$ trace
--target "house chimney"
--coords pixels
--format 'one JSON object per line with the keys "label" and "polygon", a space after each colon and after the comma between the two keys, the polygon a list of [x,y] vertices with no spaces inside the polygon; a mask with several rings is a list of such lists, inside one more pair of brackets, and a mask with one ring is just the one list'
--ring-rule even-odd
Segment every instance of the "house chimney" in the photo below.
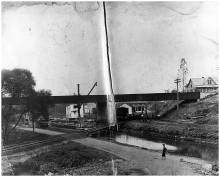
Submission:
{"label": "house chimney", "polygon": [[205,77],[202,77],[203,81],[203,84],[205,84]]}

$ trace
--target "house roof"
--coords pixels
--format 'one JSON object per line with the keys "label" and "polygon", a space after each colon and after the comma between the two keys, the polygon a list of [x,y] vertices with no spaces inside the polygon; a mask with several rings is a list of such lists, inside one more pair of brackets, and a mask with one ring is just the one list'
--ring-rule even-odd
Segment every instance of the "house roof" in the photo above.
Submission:
{"label": "house roof", "polygon": [[218,78],[213,77],[215,78],[209,77],[204,77],[200,78],[191,78],[186,86],[187,87],[189,85],[190,81],[192,82],[195,87],[202,86],[211,86],[207,84],[207,80],[210,79],[212,79],[213,80],[215,84],[213,85],[218,85]]}
{"label": "house roof", "polygon": [[216,82],[214,83],[219,84],[219,82],[218,77],[212,77],[212,79]]}
{"label": "house roof", "polygon": [[116,107],[119,107],[125,104],[131,107],[139,106],[143,105],[141,106],[146,105],[147,102],[132,102],[128,103],[126,102],[124,103],[116,103]]}
{"label": "house roof", "polygon": [[200,85],[204,85],[205,81],[205,78],[191,78],[192,83],[196,86]]}

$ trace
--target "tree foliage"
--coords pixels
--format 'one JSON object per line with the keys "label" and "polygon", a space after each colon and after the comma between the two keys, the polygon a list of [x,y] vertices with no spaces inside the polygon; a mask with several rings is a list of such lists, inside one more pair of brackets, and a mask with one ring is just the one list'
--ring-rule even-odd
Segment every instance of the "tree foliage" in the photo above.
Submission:
{"label": "tree foliage", "polygon": [[[33,120],[33,123],[41,114],[47,120],[49,116],[48,110],[51,105],[50,97],[52,92],[48,90],[44,90],[36,91],[34,88],[36,84],[31,72],[25,69],[19,69],[17,68],[12,70],[2,70],[2,90],[1,88],[2,97],[11,97],[12,102],[8,105],[2,105],[2,129],[3,141],[6,142],[10,133],[14,130],[21,120],[26,113],[30,113]],[[28,98],[26,103],[22,105],[13,105],[13,98],[20,98],[22,97],[26,97]],[[39,97],[43,97],[43,99],[39,99]]]}
{"label": "tree foliage", "polygon": [[48,120],[49,118],[49,107],[54,105],[53,104],[50,99],[51,93],[51,91],[47,90],[40,90],[38,91],[33,91],[31,95],[27,105],[29,111],[31,115],[31,118],[33,126],[33,132],[34,130],[34,122],[36,122],[41,115],[44,119],[44,120]]}
{"label": "tree foliage", "polygon": [[52,94],[50,90],[42,90],[44,89],[37,91],[37,96],[40,97],[44,97],[44,99],[40,99],[38,103],[38,107],[37,107],[39,111],[46,121],[47,120],[49,119],[49,107],[54,106],[54,105],[51,100],[50,97]]}
{"label": "tree foliage", "polygon": [[7,96],[12,97],[22,97],[29,96],[30,94],[34,89],[34,87],[36,84],[31,72],[25,69],[16,69],[18,68],[11,70],[2,70],[2,95],[3,97]]}
{"label": "tree foliage", "polygon": [[178,90],[174,89],[170,92],[173,93],[177,93],[177,91]]}
{"label": "tree foliage", "polygon": [[181,79],[182,83],[182,90],[184,93],[185,81],[186,83],[186,78],[189,72],[187,63],[185,59],[186,58],[182,58],[180,62],[180,66],[178,70],[178,74]]}

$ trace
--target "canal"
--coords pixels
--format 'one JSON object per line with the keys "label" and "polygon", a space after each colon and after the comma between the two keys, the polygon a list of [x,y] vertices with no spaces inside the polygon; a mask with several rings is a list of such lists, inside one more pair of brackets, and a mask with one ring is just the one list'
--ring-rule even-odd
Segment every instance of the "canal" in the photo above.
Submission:
{"label": "canal", "polygon": [[118,133],[114,138],[115,141],[119,143],[135,146],[151,150],[157,151],[161,151],[162,149],[162,143],[166,144],[166,148],[168,149],[168,153],[179,155],[194,157],[213,162],[217,163],[218,161],[218,145],[207,144],[203,144],[185,141],[174,141],[164,139],[148,138],[145,137],[143,138],[132,135],[129,135],[125,133]]}
{"label": "canal", "polygon": [[[178,141],[161,138],[154,137],[148,136],[142,136],[142,135],[138,133],[124,132],[119,132],[114,135],[111,136],[111,139],[116,142],[122,144],[134,146],[150,150],[161,152],[163,147],[162,148],[162,144],[166,144],[166,147],[168,151],[168,153],[178,155],[192,157],[198,158],[209,161],[214,163],[218,163],[218,145],[203,143],[198,143],[187,141]],[[97,138],[110,138],[105,134],[100,133],[96,134],[91,135]]]}

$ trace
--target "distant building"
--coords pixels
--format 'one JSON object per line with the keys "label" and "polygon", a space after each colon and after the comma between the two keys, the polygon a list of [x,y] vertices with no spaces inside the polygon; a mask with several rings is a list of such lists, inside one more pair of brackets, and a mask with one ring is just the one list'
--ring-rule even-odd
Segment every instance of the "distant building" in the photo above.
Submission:
{"label": "distant building", "polygon": [[146,109],[146,104],[142,104],[138,103],[140,104],[133,104],[133,108],[134,112],[138,114],[142,114],[147,108]]}
{"label": "distant building", "polygon": [[188,83],[185,87],[187,92],[193,92],[197,91],[198,92],[205,93],[207,95],[211,93],[214,93],[218,91],[218,80],[217,78],[207,77],[208,78],[203,77],[201,78],[191,78]]}
{"label": "distant building", "polygon": [[53,107],[49,108],[50,119],[51,118],[66,118],[66,104],[55,104]]}
{"label": "distant building", "polygon": [[132,105],[124,103],[125,104],[123,104],[118,107],[123,107],[128,109],[128,114],[132,115],[131,114],[133,113],[132,109]]}
{"label": "distant building", "polygon": [[118,104],[117,107],[123,107],[128,109],[128,114],[130,115],[135,113],[140,114],[144,112],[147,108],[146,109],[146,104],[144,103],[121,103],[123,104]]}
{"label": "distant building", "polygon": [[[83,117],[88,116],[95,113],[96,111],[96,104],[94,103],[89,103],[85,104],[82,104],[80,110],[80,116]],[[69,118],[79,118],[78,111],[78,109],[77,104],[71,104],[67,106],[66,107],[66,117]]]}
{"label": "distant building", "polygon": [[[67,106],[66,107],[66,118],[79,118],[78,112],[78,108],[77,104],[71,104]],[[81,106],[80,111],[80,116],[83,117],[84,117],[83,106]]]}
{"label": "distant building", "polygon": [[84,117],[91,118],[97,117],[96,116],[97,111],[96,108],[96,104],[94,103],[85,103],[87,104],[83,104],[83,107]]}

